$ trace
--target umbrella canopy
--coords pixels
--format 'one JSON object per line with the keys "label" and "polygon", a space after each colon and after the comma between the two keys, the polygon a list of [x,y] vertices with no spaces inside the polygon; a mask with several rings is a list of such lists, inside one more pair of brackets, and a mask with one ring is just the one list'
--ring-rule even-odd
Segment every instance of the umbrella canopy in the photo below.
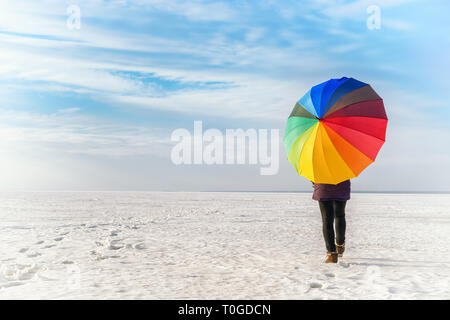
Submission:
{"label": "umbrella canopy", "polygon": [[382,98],[367,84],[352,78],[344,77],[340,79],[332,79],[312,87],[296,104],[287,121],[284,142],[289,161],[298,173],[315,183],[336,184],[357,176],[370,164],[374,161],[385,140],[386,127],[388,122]]}

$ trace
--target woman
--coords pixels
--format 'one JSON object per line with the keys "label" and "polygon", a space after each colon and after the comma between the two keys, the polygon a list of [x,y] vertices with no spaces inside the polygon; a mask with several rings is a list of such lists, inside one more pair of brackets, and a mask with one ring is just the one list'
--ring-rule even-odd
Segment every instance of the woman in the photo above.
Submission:
{"label": "woman", "polygon": [[327,259],[323,262],[328,263],[338,263],[338,256],[342,258],[345,248],[345,232],[346,228],[345,211],[346,201],[350,199],[350,180],[347,180],[336,185],[328,184],[319,184],[313,183],[314,192],[313,195],[313,199],[318,201],[322,217],[323,229],[323,234],[327,251]]}

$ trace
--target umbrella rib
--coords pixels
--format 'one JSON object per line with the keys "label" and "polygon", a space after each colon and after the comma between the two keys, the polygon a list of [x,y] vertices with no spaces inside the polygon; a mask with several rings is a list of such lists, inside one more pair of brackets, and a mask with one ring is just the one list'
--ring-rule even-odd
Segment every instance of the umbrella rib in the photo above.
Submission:
{"label": "umbrella rib", "polygon": [[[348,144],[350,148],[353,148],[356,152],[360,153],[363,157],[366,157],[369,161],[368,165],[366,167],[375,161],[373,160],[357,148],[343,137],[337,133],[334,129],[327,125],[326,126],[325,131],[332,142],[333,142],[333,140],[329,134],[328,130],[332,131],[337,136]],[[338,148],[334,145],[337,152],[341,157],[347,165],[350,170],[354,173],[355,177],[359,175],[362,171],[363,169],[357,173],[354,170],[348,163],[346,160],[346,156],[342,153],[340,152]]]}
{"label": "umbrella rib", "polygon": [[316,131],[315,129],[315,134],[314,139],[312,143],[313,143],[311,156],[312,166],[312,173],[315,181],[316,179],[314,161],[314,153],[315,145],[317,140],[316,137],[320,126],[318,121],[317,125],[318,127]]}
{"label": "umbrella rib", "polygon": [[[350,104],[343,107],[339,109],[335,110],[331,113],[324,115],[323,120],[327,119],[331,116],[337,112],[341,111],[341,112],[350,107],[352,107],[357,104],[370,103],[370,102],[379,101],[383,102],[383,99],[377,99],[375,100],[370,100],[362,101]],[[383,117],[370,116],[358,115],[360,117],[365,117],[381,119],[388,119],[386,114],[385,109]],[[384,106],[383,108],[384,109]]]}
{"label": "umbrella rib", "polygon": [[[381,118],[372,116],[358,115],[357,117],[366,118],[370,118],[384,120],[389,120],[386,118]],[[320,119],[326,121],[330,119],[339,118],[345,118],[354,117],[356,116],[346,116],[334,117],[330,118],[328,115],[326,118]],[[331,122],[330,120],[329,122]]]}
{"label": "umbrella rib", "polygon": [[[310,126],[301,134],[295,139],[290,148],[288,154],[288,160],[293,146],[301,139],[305,139],[304,143],[302,145],[302,149],[300,149],[300,154],[303,149],[303,147],[305,144],[311,132],[310,132],[308,136],[304,136],[308,131],[312,131],[311,129],[315,124],[315,123]],[[298,171],[299,163],[301,154],[298,155],[298,156],[296,165],[293,166],[297,169],[295,170]]]}
{"label": "umbrella rib", "polygon": [[[348,106],[349,105],[366,101],[380,100],[381,98],[370,85],[368,85],[359,88],[355,90],[348,93],[335,102],[327,111],[325,114],[325,118],[326,117],[335,112]],[[354,101],[350,103],[343,106],[340,104],[342,104],[344,100],[349,99],[348,95],[352,96],[350,101]],[[364,100],[358,100],[360,99],[358,95],[362,93],[361,97],[362,96],[368,97],[370,99]],[[330,113],[330,110],[334,111]],[[335,108],[335,110],[332,109]]]}
{"label": "umbrella rib", "polygon": [[320,109],[320,116],[323,117],[323,111],[322,107],[323,101],[325,90],[325,89],[327,86],[329,81],[327,81],[327,83],[323,88],[321,93],[320,102],[319,111]]}
{"label": "umbrella rib", "polygon": [[285,141],[292,133],[297,128],[305,127],[302,133],[296,139],[294,139],[290,145],[291,148],[292,146],[299,137],[316,123],[317,122],[313,122],[313,119],[308,118],[304,117],[294,117],[297,118],[304,118],[311,122],[308,124],[303,123],[293,126],[287,134],[286,131],[283,139],[284,143]]}
{"label": "umbrella rib", "polygon": [[[307,118],[316,119],[317,117],[309,111],[301,104],[298,102],[296,102],[296,104],[294,107],[294,108],[289,117],[303,117]],[[302,114],[304,114],[305,112],[308,116],[301,115]],[[301,114],[299,115],[295,115],[297,114],[296,113]],[[299,111],[300,109],[300,113]]]}
{"label": "umbrella rib", "polygon": [[[341,125],[337,125],[337,126],[360,133],[361,134],[372,138],[381,141],[383,145],[385,141],[385,140],[380,139],[371,135],[365,133],[358,130],[355,130]],[[338,133],[337,134],[341,136],[342,140],[343,139],[356,148],[357,148],[353,143],[349,141],[344,137]],[[336,132],[334,129],[327,125],[329,127],[334,131]],[[375,161],[375,158],[371,160],[374,161]],[[367,156],[364,152],[363,154],[364,154]],[[337,124],[332,123],[335,125]]]}
{"label": "umbrella rib", "polygon": [[[328,139],[332,148],[333,148],[336,154],[340,159],[342,164],[353,174],[353,179],[356,175],[356,174],[353,170],[348,164],[343,157],[334,144],[332,140],[328,134],[326,130],[325,125],[323,125],[323,135],[325,135]],[[328,166],[328,161],[327,164]]]}
{"label": "umbrella rib", "polygon": [[[361,134],[363,134],[367,136],[369,136],[375,139],[385,142],[385,140],[364,132],[356,129],[352,128],[339,124],[335,123],[336,122],[327,121],[327,119],[323,119],[323,120],[326,124],[327,122],[340,127],[350,130],[355,131]],[[389,119],[380,119],[382,120],[387,120]],[[379,119],[381,118],[373,118],[375,119]],[[368,118],[370,118],[369,116]]]}
{"label": "umbrella rib", "polygon": [[327,159],[327,157],[325,155],[324,147],[323,130],[324,130],[323,125],[321,127],[319,124],[319,129],[321,132],[320,131],[321,137],[320,135],[321,141],[321,149],[323,158],[326,165],[327,170],[330,177],[333,178]]}
{"label": "umbrella rib", "polygon": [[328,134],[325,128],[325,124],[324,126],[324,134],[326,134],[332,145],[336,152],[336,153],[341,159],[345,166],[347,166],[350,171],[356,176],[356,174],[353,170],[347,163],[342,155],[339,151],[335,146],[333,143],[333,141]]}
{"label": "umbrella rib", "polygon": [[[301,170],[297,173],[302,174],[300,173],[304,170],[301,168],[300,167],[300,162],[303,155],[303,151],[305,150],[305,146],[309,141],[311,139],[314,132],[315,131],[314,126],[317,126],[319,122],[317,122],[307,130],[313,128],[312,131],[306,139],[304,144],[303,145],[302,149],[300,150],[300,154],[298,158],[298,168]],[[311,171],[313,171],[313,179],[314,177],[314,170]],[[313,169],[313,163],[312,165],[312,169]],[[314,145],[313,143],[313,147],[314,149]],[[312,158],[311,161],[312,163]],[[317,133],[317,130],[316,131]]]}

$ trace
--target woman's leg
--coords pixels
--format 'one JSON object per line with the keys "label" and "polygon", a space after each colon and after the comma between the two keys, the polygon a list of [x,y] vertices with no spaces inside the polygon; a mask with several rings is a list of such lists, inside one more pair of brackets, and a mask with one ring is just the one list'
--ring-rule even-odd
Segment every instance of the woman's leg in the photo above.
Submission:
{"label": "woman's leg", "polygon": [[346,222],[345,217],[345,211],[346,201],[333,201],[334,211],[335,224],[336,234],[336,244],[340,245],[344,245],[345,241]]}
{"label": "woman's leg", "polygon": [[334,218],[333,201],[319,201],[319,205],[322,217],[323,229],[323,234],[325,241],[327,252],[336,252],[335,239],[334,228],[333,226],[334,222]]}

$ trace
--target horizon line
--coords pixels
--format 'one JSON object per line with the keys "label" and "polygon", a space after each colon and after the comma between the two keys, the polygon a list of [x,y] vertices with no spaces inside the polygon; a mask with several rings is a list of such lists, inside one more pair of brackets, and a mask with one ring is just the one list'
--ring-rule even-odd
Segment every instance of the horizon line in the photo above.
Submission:
{"label": "horizon line", "polygon": [[[203,193],[213,192],[214,193],[218,193],[222,192],[227,193],[292,193],[313,193],[313,190],[0,190],[0,193],[7,193],[22,192],[26,193],[30,192],[55,192],[53,193],[62,192],[156,192],[167,193],[171,192],[176,193],[180,192]],[[397,191],[391,190],[384,191],[368,190],[352,190],[351,193],[365,193],[372,194],[376,193],[393,194],[450,194],[450,190],[438,190],[434,191],[414,190],[401,190]]]}

